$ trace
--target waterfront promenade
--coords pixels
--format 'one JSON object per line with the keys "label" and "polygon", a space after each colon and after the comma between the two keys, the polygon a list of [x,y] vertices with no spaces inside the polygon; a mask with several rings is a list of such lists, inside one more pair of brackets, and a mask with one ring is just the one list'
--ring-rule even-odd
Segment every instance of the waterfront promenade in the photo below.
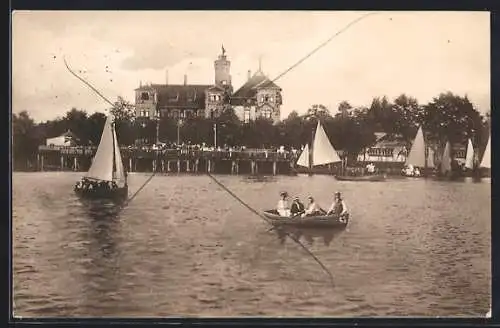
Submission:
{"label": "waterfront promenade", "polygon": [[[130,147],[122,147],[121,152],[125,169],[129,172],[177,172],[202,173],[206,172],[215,173],[248,174],[289,174],[292,170],[297,157],[292,153],[258,149],[250,149],[238,151],[222,150],[167,149],[161,149]],[[68,147],[64,146],[39,146],[36,167],[38,171],[54,170],[67,171],[88,171],[97,147],[81,146]]]}

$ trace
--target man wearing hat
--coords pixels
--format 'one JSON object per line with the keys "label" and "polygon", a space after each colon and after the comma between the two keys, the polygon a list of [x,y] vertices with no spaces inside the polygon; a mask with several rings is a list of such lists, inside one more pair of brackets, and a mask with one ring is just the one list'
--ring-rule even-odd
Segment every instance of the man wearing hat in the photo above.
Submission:
{"label": "man wearing hat", "polygon": [[280,195],[281,199],[279,201],[277,207],[277,212],[278,212],[280,216],[289,217],[290,215],[290,207],[287,200],[288,195],[287,192],[284,191],[280,193]]}
{"label": "man wearing hat", "polygon": [[295,216],[303,214],[305,212],[305,208],[304,204],[300,202],[299,197],[294,197],[291,207],[291,211],[290,209],[291,215],[292,217]]}
{"label": "man wearing hat", "polygon": [[344,216],[348,213],[347,210],[347,206],[346,206],[344,201],[341,196],[341,192],[336,192],[334,197],[334,201],[329,209],[327,213],[327,215],[336,214],[340,216]]}

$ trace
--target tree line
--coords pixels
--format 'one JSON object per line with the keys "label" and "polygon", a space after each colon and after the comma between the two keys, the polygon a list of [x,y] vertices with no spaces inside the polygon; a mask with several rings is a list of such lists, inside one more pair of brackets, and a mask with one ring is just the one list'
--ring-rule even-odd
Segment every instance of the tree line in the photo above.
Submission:
{"label": "tree line", "polygon": [[[335,114],[322,104],[312,105],[305,114],[299,115],[297,111],[292,111],[287,118],[274,125],[270,120],[260,118],[249,123],[244,123],[239,120],[233,109],[229,108],[217,118],[194,117],[181,122],[169,117],[160,117],[158,133],[155,120],[143,120],[135,117],[134,106],[120,98],[110,110],[115,116],[117,135],[121,145],[133,145],[139,140],[148,143],[155,142],[157,133],[161,142],[176,143],[178,137],[181,143],[214,145],[214,124],[217,125],[217,145],[245,146],[249,148],[267,148],[283,146],[299,148],[303,145],[310,142],[318,120],[320,120],[334,147],[352,153],[356,153],[372,145],[376,139],[375,132],[383,132],[390,135],[398,135],[410,146],[419,126],[423,128],[426,139],[431,142],[441,144],[447,141],[465,144],[470,137],[475,147],[483,150],[489,137],[491,114],[482,115],[473,105],[466,96],[459,96],[449,92],[439,94],[426,104],[419,104],[417,99],[403,94],[391,101],[386,97],[375,97],[368,107],[354,107],[345,101],[340,103]],[[90,115],[85,111],[73,108],[62,117],[36,124],[26,111],[13,115],[12,123],[13,129],[13,160],[17,168],[36,158],[38,146],[45,144],[45,139],[61,135],[70,129],[79,139],[78,143],[82,145],[98,145],[106,117],[106,114],[98,112]]]}

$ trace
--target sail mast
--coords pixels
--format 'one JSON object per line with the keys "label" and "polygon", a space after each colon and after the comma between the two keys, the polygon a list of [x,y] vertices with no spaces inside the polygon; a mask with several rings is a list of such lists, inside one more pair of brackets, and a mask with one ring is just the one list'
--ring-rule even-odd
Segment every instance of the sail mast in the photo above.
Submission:
{"label": "sail mast", "polygon": [[114,118],[113,121],[111,123],[111,127],[113,134],[112,132],[113,148],[113,166],[112,171],[115,176],[116,174],[116,160],[115,147],[116,149],[115,140],[115,136],[114,129],[115,127],[114,122]]}

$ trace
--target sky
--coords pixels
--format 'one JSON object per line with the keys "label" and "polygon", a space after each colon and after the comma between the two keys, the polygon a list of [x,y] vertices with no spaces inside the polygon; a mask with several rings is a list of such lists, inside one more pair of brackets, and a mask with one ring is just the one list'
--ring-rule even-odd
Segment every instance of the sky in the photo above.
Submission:
{"label": "sky", "polygon": [[[248,69],[255,73],[261,60],[263,72],[272,80],[349,24],[367,13],[356,11],[106,11],[15,11],[12,17],[12,111],[16,113],[25,110],[38,122],[61,117],[73,107],[92,113],[106,109],[110,106],[66,70],[63,59],[112,101],[119,96],[134,102],[134,90],[141,83],[167,83],[182,84],[185,73],[189,84],[214,84],[213,62],[220,53],[222,43],[230,60],[233,85],[235,91],[246,82]],[[490,111],[490,16],[488,12],[442,12],[377,12],[352,25],[303,62],[275,82],[282,88],[283,102],[280,113],[283,119],[293,110],[304,114],[312,104],[324,104],[334,115],[340,102],[347,101],[353,106],[369,106],[373,98],[384,96],[393,99],[402,93],[417,98],[420,103],[426,103],[440,93],[449,91],[462,96],[467,95],[480,112]]]}

